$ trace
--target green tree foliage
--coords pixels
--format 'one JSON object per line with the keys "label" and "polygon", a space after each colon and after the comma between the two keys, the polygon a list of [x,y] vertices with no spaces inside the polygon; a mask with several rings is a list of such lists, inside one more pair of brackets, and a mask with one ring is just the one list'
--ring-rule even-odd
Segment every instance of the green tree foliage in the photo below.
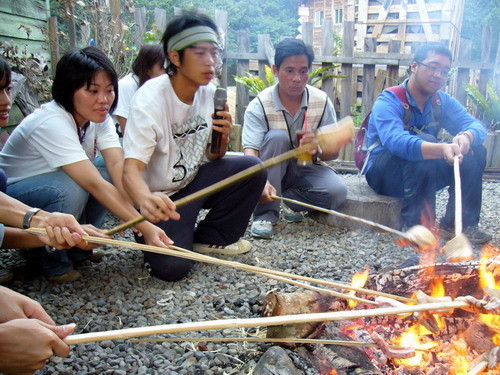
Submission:
{"label": "green tree foliage", "polygon": [[293,0],[202,0],[134,0],[135,7],[146,7],[151,20],[155,8],[160,8],[165,9],[167,13],[167,18],[173,16],[175,7],[186,9],[195,8],[203,9],[209,16],[213,17],[214,9],[225,10],[228,14],[228,49],[232,50],[236,50],[236,32],[239,30],[249,30],[251,47],[255,51],[257,44],[257,38],[258,34],[270,34],[272,42],[276,43],[284,36],[288,36],[295,37],[298,33],[297,27],[299,26],[297,11],[299,0]]}
{"label": "green tree foliage", "polygon": [[487,26],[491,28],[492,47],[491,56],[495,56],[498,40],[500,33],[500,0],[465,0],[464,5],[463,23],[462,24],[461,36],[472,41],[472,59],[478,62],[481,56],[482,38],[482,29]]}

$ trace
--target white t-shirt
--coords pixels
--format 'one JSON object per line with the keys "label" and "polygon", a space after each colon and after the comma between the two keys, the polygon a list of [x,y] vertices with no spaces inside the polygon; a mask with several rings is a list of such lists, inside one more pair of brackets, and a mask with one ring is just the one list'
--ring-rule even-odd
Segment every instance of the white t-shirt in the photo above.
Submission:
{"label": "white t-shirt", "polygon": [[199,167],[203,161],[211,132],[212,122],[211,115],[214,109],[213,99],[215,90],[215,85],[201,86],[197,91],[192,105],[185,104],[178,98],[172,86],[168,75],[163,75],[156,78],[148,80],[137,92],[132,101],[131,112],[127,122],[127,131],[125,132],[123,145],[126,158],[136,159],[147,164],[144,177],[151,191],[162,191],[169,195],[174,193],[187,185],[193,180]]}
{"label": "white t-shirt", "polygon": [[139,87],[139,78],[132,73],[130,73],[120,79],[118,83],[118,102],[116,107],[113,113],[113,116],[120,116],[126,119],[128,119],[129,112],[133,95],[135,94]]}
{"label": "white t-shirt", "polygon": [[23,120],[10,136],[0,154],[0,167],[8,177],[8,185],[26,178],[54,171],[60,167],[84,160],[93,160],[98,151],[110,148],[121,148],[113,122],[110,116],[102,123],[89,123],[82,144],[79,140],[76,123],[72,115],[54,101],[43,105]]}

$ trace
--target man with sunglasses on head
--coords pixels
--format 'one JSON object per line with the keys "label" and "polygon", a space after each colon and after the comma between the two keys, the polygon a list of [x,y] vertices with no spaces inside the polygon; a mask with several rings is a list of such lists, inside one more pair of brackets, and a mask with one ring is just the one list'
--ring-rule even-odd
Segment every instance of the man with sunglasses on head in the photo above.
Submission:
{"label": "man with sunglasses on head", "polygon": [[[387,90],[381,93],[375,102],[369,119],[368,130],[368,145],[373,148],[369,155],[365,173],[368,184],[379,194],[403,198],[402,216],[405,227],[421,224],[429,225],[435,217],[436,192],[449,185],[449,198],[445,215],[440,222],[441,235],[445,240],[454,237],[455,194],[453,165],[455,156],[459,158],[462,193],[462,220],[465,234],[472,243],[481,244],[490,241],[492,236],[479,230],[478,225],[480,217],[482,193],[482,177],[486,162],[486,151],[482,144],[486,136],[486,127],[479,121],[470,115],[460,103],[439,89],[446,83],[450,73],[452,56],[450,50],[441,43],[427,43],[417,48],[410,67],[412,75],[402,83],[409,107],[399,99],[394,92]],[[444,129],[453,137],[451,143],[442,142],[437,139],[440,129]]]}
{"label": "man with sunglasses on head", "polygon": [[[187,12],[171,20],[166,28],[162,41],[167,59],[167,74],[149,80],[138,90],[133,99],[124,139],[125,160],[123,181],[125,188],[143,216],[163,229],[172,243],[182,248],[206,254],[215,253],[230,255],[244,253],[251,249],[250,242],[242,239],[250,217],[260,197],[268,175],[265,171],[235,183],[222,190],[177,208],[174,202],[259,163],[259,158],[247,156],[224,158],[232,125],[232,119],[226,103],[224,111],[217,111],[218,119],[213,119],[215,86],[211,83],[220,59],[217,27],[208,16],[192,12]],[[153,276],[168,281],[176,281],[186,276],[192,267],[192,260],[149,252],[144,252],[145,266]],[[222,133],[221,146],[217,153],[211,152],[210,137],[212,131]],[[198,213],[203,209],[209,210],[205,217],[197,223]]]}

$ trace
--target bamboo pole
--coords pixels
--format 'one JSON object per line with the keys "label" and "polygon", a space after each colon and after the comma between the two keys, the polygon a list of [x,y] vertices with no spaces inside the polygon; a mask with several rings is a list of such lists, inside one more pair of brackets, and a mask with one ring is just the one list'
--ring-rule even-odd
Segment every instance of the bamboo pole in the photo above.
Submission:
{"label": "bamboo pole", "polygon": [[[254,175],[270,167],[297,156],[301,153],[307,152],[315,149],[320,145],[323,150],[334,149],[339,149],[345,144],[351,140],[354,135],[353,130],[353,121],[351,117],[347,116],[339,121],[337,125],[325,127],[322,131],[317,131],[317,141],[301,146],[257,164],[205,188],[191,194],[174,202],[177,208],[201,198],[208,196],[229,186],[234,183]],[[140,216],[117,226],[107,231],[105,234],[112,235],[146,220],[145,216]]]}
{"label": "bamboo pole", "polygon": [[[93,243],[123,247],[173,256],[180,257],[187,259],[214,264],[227,266],[266,276],[273,275],[314,283],[335,288],[351,290],[365,294],[381,296],[409,303],[416,303],[415,300],[408,298],[368,289],[357,287],[351,285],[292,274],[287,272],[277,271],[255,266],[248,265],[232,261],[228,261],[193,252],[182,248],[170,245],[168,249],[150,245],[91,236],[82,236],[84,240]],[[24,231],[34,234],[46,234],[45,229],[41,228],[29,228]],[[352,299],[355,296],[344,295],[344,298]]]}
{"label": "bamboo pole", "polygon": [[[311,344],[336,345],[354,347],[372,347],[377,348],[380,346],[375,343],[369,342],[326,339],[318,339],[296,338],[291,337],[287,338],[276,338],[268,337],[264,338],[258,337],[178,337],[174,338],[148,339],[135,339],[130,341],[134,343],[139,342],[178,342],[182,341],[201,342],[261,342],[284,343]],[[406,349],[406,347],[388,344],[389,349],[401,350]]]}
{"label": "bamboo pole", "polygon": [[329,321],[350,320],[369,317],[392,315],[397,315],[407,313],[438,310],[451,310],[457,308],[467,307],[469,304],[464,301],[449,302],[422,304],[410,306],[367,309],[361,310],[289,315],[241,319],[229,319],[172,324],[149,326],[80,334],[68,336],[65,340],[66,344],[71,345],[108,340],[123,339],[128,339],[136,337],[143,337],[152,335],[211,330],[232,328],[236,329],[263,326],[270,326]]}
{"label": "bamboo pole", "polygon": [[306,207],[332,215],[368,225],[389,233],[394,234],[409,241],[419,247],[424,249],[436,243],[436,239],[428,229],[420,225],[414,226],[408,232],[403,232],[381,224],[365,219],[350,215],[345,214],[337,211],[316,206],[303,202],[283,197],[272,195],[271,198],[281,200]]}

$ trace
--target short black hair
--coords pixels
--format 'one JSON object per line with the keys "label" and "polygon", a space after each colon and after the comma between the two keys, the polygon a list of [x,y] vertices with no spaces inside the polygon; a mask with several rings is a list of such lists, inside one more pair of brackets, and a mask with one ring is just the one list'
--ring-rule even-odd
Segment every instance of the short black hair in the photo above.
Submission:
{"label": "short black hair", "polygon": [[11,70],[10,66],[6,60],[1,57],[0,58],[0,90],[2,90],[8,87],[11,83]]}
{"label": "short black hair", "polygon": [[103,71],[107,73],[112,83],[115,94],[115,99],[110,108],[109,113],[112,113],[116,106],[118,101],[118,79],[117,74],[112,63],[106,55],[100,50],[92,45],[83,49],[72,48],[66,52],[58,62],[52,88],[52,93],[53,99],[67,111],[73,114],[74,110],[73,96],[75,92],[86,85],[87,87],[91,85],[95,76],[98,71]]}
{"label": "short black hair", "polygon": [[427,58],[430,53],[434,53],[440,55],[447,56],[452,62],[452,54],[450,50],[443,44],[438,42],[430,42],[422,45],[417,48],[413,57],[413,61],[418,62],[422,62]]}
{"label": "short black hair", "polygon": [[[207,26],[213,29],[216,34],[218,34],[218,30],[216,25],[211,18],[204,14],[191,10],[187,11],[184,11],[179,15],[173,18],[168,24],[163,35],[162,40],[164,52],[166,57],[167,65],[167,74],[172,75],[176,73],[176,66],[170,62],[168,56],[168,43],[171,37],[190,27],[199,26]],[[184,49],[178,51],[180,60],[182,62]]]}
{"label": "short black hair", "polygon": [[285,58],[290,56],[299,55],[306,55],[308,60],[308,67],[311,67],[312,63],[314,59],[314,52],[311,46],[304,43],[301,39],[291,38],[286,38],[279,42],[275,49],[275,64],[278,69]]}
{"label": "short black hair", "polygon": [[162,45],[158,44],[152,44],[148,45],[145,45],[141,47],[137,56],[134,60],[132,66],[132,70],[134,74],[138,76],[139,80],[139,86],[142,86],[147,80],[151,78],[148,73],[148,71],[158,64],[164,67],[165,63],[165,54]]}

